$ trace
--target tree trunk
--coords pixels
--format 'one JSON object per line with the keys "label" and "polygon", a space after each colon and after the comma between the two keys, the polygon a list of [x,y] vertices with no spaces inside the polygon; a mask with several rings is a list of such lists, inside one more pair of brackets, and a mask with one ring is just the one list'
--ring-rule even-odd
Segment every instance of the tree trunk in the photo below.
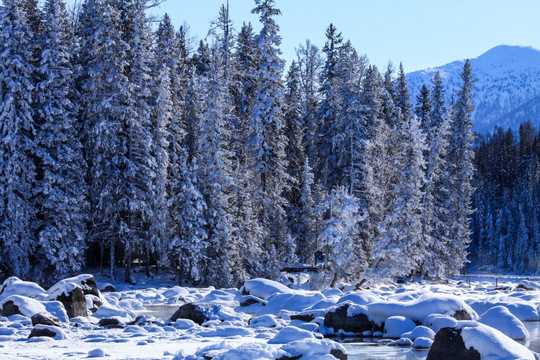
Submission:
{"label": "tree trunk", "polygon": [[125,253],[124,261],[125,273],[125,282],[132,284],[131,276],[132,266],[132,254],[131,249],[126,248]]}

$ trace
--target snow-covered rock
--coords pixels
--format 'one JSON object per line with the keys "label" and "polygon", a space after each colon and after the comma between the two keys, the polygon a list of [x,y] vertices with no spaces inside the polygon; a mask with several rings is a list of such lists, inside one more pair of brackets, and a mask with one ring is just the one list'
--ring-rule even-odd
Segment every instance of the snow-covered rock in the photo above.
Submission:
{"label": "snow-covered rock", "polygon": [[516,317],[504,306],[497,306],[490,309],[483,314],[478,321],[500,331],[510,338],[520,340],[529,338],[529,333],[521,321]]}
{"label": "snow-covered rock", "polygon": [[431,329],[436,333],[441,329],[447,327],[453,328],[453,327],[457,326],[458,322],[456,319],[448,315],[432,314],[424,319],[423,324]]}
{"label": "snow-covered rock", "polygon": [[387,319],[386,319],[384,327],[383,337],[388,338],[399,338],[405,333],[410,332],[415,329],[416,325],[413,321],[405,317],[401,316],[393,316]]}
{"label": "snow-covered rock", "polygon": [[266,300],[275,294],[282,293],[290,293],[293,291],[286,286],[282,284],[268,279],[257,278],[246,281],[240,290],[244,295],[252,295]]}
{"label": "snow-covered rock", "polygon": [[20,314],[29,318],[38,313],[47,313],[45,306],[40,302],[34,299],[25,296],[15,295],[10,296],[0,300],[0,309],[2,316],[8,316],[16,314]]}
{"label": "snow-covered rock", "polygon": [[535,360],[534,353],[494,328],[488,326],[477,322],[469,321],[462,321],[454,328],[443,328],[437,334],[428,355],[427,360],[434,360],[454,358],[466,358],[488,360]]}
{"label": "snow-covered rock", "polygon": [[315,335],[310,331],[304,330],[294,326],[289,326],[280,330],[273,338],[268,341],[269,344],[284,344],[295,341],[307,339],[315,339]]}
{"label": "snow-covered rock", "polygon": [[433,340],[435,336],[435,332],[431,329],[425,326],[417,326],[411,331],[402,334],[401,337],[406,338],[408,338],[414,341],[416,339],[421,337],[426,338]]}
{"label": "snow-covered rock", "polygon": [[23,296],[31,298],[37,298],[40,294],[44,294],[45,290],[37,284],[32,282],[23,281],[16,277],[10,277],[4,281],[0,289],[0,301],[12,295],[16,295]]}
{"label": "snow-covered rock", "polygon": [[28,338],[30,339],[36,337],[50,337],[56,340],[61,340],[68,339],[68,337],[64,331],[64,330],[58,327],[38,324],[32,330]]}
{"label": "snow-covered rock", "polygon": [[412,345],[413,348],[420,349],[426,349],[431,348],[431,347],[433,343],[433,339],[432,339],[425,337],[419,337],[415,339]]}
{"label": "snow-covered rock", "polygon": [[392,316],[404,316],[414,321],[423,322],[430,314],[438,314],[449,315],[455,317],[459,320],[477,320],[478,316],[475,311],[462,300],[456,296],[444,294],[429,293],[421,296],[417,299],[411,301],[401,302],[390,301],[386,302],[378,302],[367,305],[369,317],[377,324],[382,324],[388,318]]}
{"label": "snow-covered rock", "polygon": [[522,321],[535,321],[540,320],[538,309],[536,304],[517,298],[508,298],[504,299],[501,299],[494,301],[488,299],[484,300],[471,301],[469,304],[478,314],[482,314],[492,308],[496,306],[503,306],[507,308],[512,314]]}
{"label": "snow-covered rock", "polygon": [[346,302],[327,309],[324,320],[324,326],[328,328],[332,328],[336,331],[341,330],[347,333],[361,334],[365,331],[372,329],[372,324],[368,316],[368,310],[366,306],[360,305],[356,305],[349,301]]}

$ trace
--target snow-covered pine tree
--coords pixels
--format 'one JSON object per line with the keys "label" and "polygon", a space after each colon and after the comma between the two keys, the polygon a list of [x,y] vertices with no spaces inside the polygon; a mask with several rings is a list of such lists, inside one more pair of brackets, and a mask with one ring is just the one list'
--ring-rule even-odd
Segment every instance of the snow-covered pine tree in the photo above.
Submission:
{"label": "snow-covered pine tree", "polygon": [[325,269],[329,270],[334,274],[331,286],[334,286],[336,282],[339,278],[349,281],[357,278],[366,269],[368,256],[359,245],[357,240],[360,235],[359,230],[359,226],[361,218],[359,206],[355,197],[348,194],[348,190],[340,186],[339,188],[331,190],[329,194],[321,205],[317,207],[317,211],[324,219],[322,230],[317,239],[317,250],[323,254],[325,261]]}
{"label": "snow-covered pine tree", "polygon": [[246,157],[245,153],[247,140],[250,132],[249,127],[254,101],[254,94],[257,87],[257,71],[258,64],[257,51],[257,45],[251,23],[244,23],[238,35],[234,54],[233,55],[233,68],[231,90],[234,108],[234,118],[236,122],[234,127],[232,139],[233,147],[236,159],[240,168],[245,168]]}
{"label": "snow-covered pine tree", "polygon": [[205,258],[206,248],[208,245],[208,232],[206,219],[207,205],[199,189],[200,188],[197,175],[199,170],[195,159],[191,164],[183,166],[179,168],[182,172],[180,181],[175,182],[172,195],[168,202],[169,207],[175,217],[171,225],[171,238],[169,246],[173,258],[172,264],[174,264],[177,270],[177,279],[180,286],[184,285],[184,281],[193,284],[199,284],[203,281],[202,276],[202,264],[208,262]]}
{"label": "snow-covered pine tree", "polygon": [[286,79],[286,88],[284,109],[285,131],[287,138],[286,152],[287,156],[287,170],[291,180],[289,187],[286,193],[288,225],[292,235],[295,239],[300,235],[298,227],[299,209],[302,183],[301,178],[301,170],[303,161],[305,156],[303,147],[304,127],[302,123],[302,115],[301,110],[299,69],[297,63],[293,61],[289,69]]}
{"label": "snow-covered pine tree", "polygon": [[205,284],[224,287],[231,284],[230,276],[245,280],[242,268],[231,268],[228,262],[240,263],[235,258],[239,253],[232,237],[233,229],[231,198],[233,178],[232,159],[232,153],[229,148],[227,122],[228,113],[232,110],[227,104],[228,92],[224,77],[221,53],[215,44],[212,50],[212,56],[207,75],[203,80],[202,113],[199,137],[198,163],[199,167],[198,177],[201,184],[201,192],[207,205],[205,216],[207,225],[208,241],[205,251],[205,261],[201,266],[202,278]]}
{"label": "snow-covered pine tree", "polygon": [[425,247],[422,229],[422,200],[423,194],[422,190],[425,180],[424,168],[425,164],[423,154],[425,147],[425,139],[420,127],[419,119],[415,116],[410,116],[409,118],[401,122],[400,138],[402,142],[396,165],[399,175],[397,181],[392,190],[394,198],[391,209],[384,220],[385,233],[383,238],[376,244],[372,255],[375,260],[374,265],[374,270],[377,275],[383,278],[392,278],[398,276],[405,276],[415,272],[418,268],[425,256]]}
{"label": "snow-covered pine tree", "polygon": [[35,140],[36,129],[34,119],[33,76],[34,72],[32,46],[33,35],[23,10],[21,0],[4,0],[0,12],[0,179],[0,258],[1,270],[4,276],[28,277],[31,271],[30,258],[35,247],[36,211],[33,198],[36,176],[35,160],[37,155]]}
{"label": "snow-covered pine tree", "polygon": [[338,33],[336,27],[331,23],[326,31],[326,43],[322,50],[325,54],[326,58],[321,77],[321,100],[317,114],[317,120],[319,127],[317,133],[317,141],[318,163],[314,166],[316,177],[316,181],[321,183],[323,188],[330,189],[334,187],[337,183],[338,179],[335,175],[334,167],[337,163],[335,157],[333,146],[333,141],[336,132],[335,125],[341,108],[339,91],[340,83],[338,64],[343,41],[341,33]]}
{"label": "snow-covered pine tree", "polygon": [[367,137],[364,130],[362,119],[363,107],[361,101],[361,85],[366,65],[366,59],[359,56],[348,40],[341,49],[341,54],[337,65],[341,80],[339,88],[339,92],[341,107],[335,126],[335,132],[332,146],[336,163],[334,167],[334,176],[338,177],[338,183],[342,186],[349,189],[349,195],[360,196],[363,167],[363,161],[365,154],[365,141]]}
{"label": "snow-covered pine tree", "polygon": [[[273,17],[280,14],[280,10],[275,7],[273,0],[256,0],[256,6],[252,13],[258,14],[262,25],[262,29],[257,37],[259,64],[257,71],[258,86],[255,92],[254,105],[251,120],[251,134],[246,148],[249,155],[248,165],[255,175],[253,179],[255,208],[264,229],[268,232],[265,241],[265,250],[269,252],[273,248],[277,249],[278,261],[284,261],[294,256],[294,245],[290,237],[287,233],[284,192],[287,188],[288,179],[285,149],[286,141],[283,117],[284,92],[281,80],[283,62],[279,57],[280,53],[279,47],[281,39],[278,33],[279,28]],[[275,269],[268,269],[269,273],[275,273]]]}
{"label": "snow-covered pine tree", "polygon": [[300,74],[300,90],[302,105],[303,123],[305,127],[304,144],[304,148],[312,169],[316,164],[316,158],[318,153],[317,148],[317,138],[319,125],[317,115],[317,109],[320,97],[319,95],[321,71],[323,62],[319,49],[307,39],[305,46],[301,44],[297,51],[297,62]]}
{"label": "snow-covered pine tree", "polygon": [[73,58],[73,43],[71,27],[63,0],[47,0],[43,10],[43,30],[40,37],[41,49],[41,57],[37,73],[40,80],[36,86],[37,102],[37,117],[40,124],[36,139],[41,174],[37,182],[35,191],[39,222],[37,245],[35,250],[37,263],[34,268],[34,280],[59,279],[79,271],[84,264],[84,258],[86,247],[86,228],[88,211],[87,188],[85,180],[86,168],[77,127],[77,107],[70,100],[74,85]]}
{"label": "snow-covered pine tree", "polygon": [[462,85],[457,94],[456,102],[452,107],[452,117],[450,129],[449,151],[447,163],[449,172],[445,175],[451,180],[451,191],[448,209],[452,223],[449,230],[453,237],[453,241],[447,249],[446,260],[446,267],[449,274],[458,273],[467,261],[467,249],[470,239],[470,217],[473,212],[471,205],[471,198],[473,191],[471,183],[474,172],[474,153],[472,149],[474,141],[474,135],[472,131],[471,113],[475,109],[472,100],[473,85],[474,81],[470,61],[466,60],[461,75]]}
{"label": "snow-covered pine tree", "polygon": [[424,275],[434,278],[444,278],[446,274],[445,260],[447,249],[451,244],[450,234],[448,228],[450,219],[447,212],[447,206],[450,189],[448,180],[444,175],[447,168],[447,157],[449,149],[449,136],[450,118],[445,105],[445,93],[441,77],[437,72],[432,80],[433,86],[430,100],[423,99],[429,106],[424,105],[425,112],[429,109],[425,123],[421,125],[425,131],[427,150],[425,154],[426,164],[425,179],[422,215],[424,242],[427,249],[427,255],[421,265],[420,270]]}

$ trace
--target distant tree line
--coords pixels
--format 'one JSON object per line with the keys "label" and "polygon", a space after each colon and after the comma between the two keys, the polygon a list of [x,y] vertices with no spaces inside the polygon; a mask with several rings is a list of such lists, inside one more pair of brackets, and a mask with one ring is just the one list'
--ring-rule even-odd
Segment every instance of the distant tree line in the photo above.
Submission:
{"label": "distant tree line", "polygon": [[475,162],[477,171],[474,181],[476,191],[472,200],[476,209],[472,222],[472,241],[470,249],[472,264],[481,269],[490,270],[494,269],[511,272],[538,272],[540,268],[540,229],[539,225],[540,187],[540,138],[539,129],[535,129],[530,122],[524,122],[517,133],[497,127],[492,134],[478,139]]}
{"label": "distant tree line", "polygon": [[[324,264],[329,280],[359,281],[364,277],[391,278],[415,274],[436,279],[458,273],[466,263],[471,234],[474,163],[471,94],[474,81],[469,61],[464,64],[461,89],[454,96],[456,102],[447,107],[440,75],[422,89],[417,106],[411,103],[402,65],[396,74],[390,65],[383,75],[331,25],[326,30],[326,43],[321,51],[308,41],[297,49],[297,56],[284,75],[284,62],[280,57],[280,34],[275,19],[280,13],[272,0],[256,0],[253,12],[259,15],[261,30],[256,35],[250,23],[244,23],[237,32],[229,17],[228,5],[222,6],[210,32],[210,40],[194,44],[185,26],[175,29],[166,14],[154,31],[145,12],[152,3],[147,0],[85,0],[74,14],[69,14],[62,0],[47,0],[41,9],[35,0],[4,0],[0,12],[0,198],[0,275],[51,281],[78,271],[87,264],[101,264],[114,277],[116,265],[124,264],[126,281],[130,281],[133,263],[177,269],[179,282],[220,286],[236,285],[255,275],[278,279],[283,264]],[[488,241],[480,239],[474,226],[473,259],[494,265],[497,260],[487,255]],[[524,193],[512,186],[506,195],[517,201],[509,211],[531,211],[515,197]],[[479,207],[482,194],[492,194],[478,183],[473,202]],[[500,208],[489,208],[495,228]],[[530,250],[538,254],[539,247],[529,244]],[[501,206],[511,206],[501,198]]]}

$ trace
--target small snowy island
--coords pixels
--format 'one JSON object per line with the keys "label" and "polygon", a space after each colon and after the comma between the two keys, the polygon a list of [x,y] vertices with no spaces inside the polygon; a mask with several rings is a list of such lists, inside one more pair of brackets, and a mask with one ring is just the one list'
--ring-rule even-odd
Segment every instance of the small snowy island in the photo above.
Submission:
{"label": "small snowy island", "polygon": [[348,359],[347,349],[339,340],[345,337],[353,337],[380,347],[397,346],[411,352],[424,351],[428,359],[539,359],[539,355],[525,346],[531,344],[531,336],[523,322],[540,322],[540,281],[512,281],[508,279],[495,285],[493,281],[466,281],[449,280],[444,283],[417,283],[365,285],[360,290],[353,287],[332,288],[319,291],[308,290],[306,285],[285,284],[263,279],[248,280],[240,289],[191,288],[175,286],[169,281],[156,279],[139,285],[116,284],[96,282],[93,275],[80,275],[59,282],[47,290],[36,284],[13,277],[6,279],[0,289],[0,357],[4,359],[78,359],[82,358],[195,360],[200,359],[281,359]]}

